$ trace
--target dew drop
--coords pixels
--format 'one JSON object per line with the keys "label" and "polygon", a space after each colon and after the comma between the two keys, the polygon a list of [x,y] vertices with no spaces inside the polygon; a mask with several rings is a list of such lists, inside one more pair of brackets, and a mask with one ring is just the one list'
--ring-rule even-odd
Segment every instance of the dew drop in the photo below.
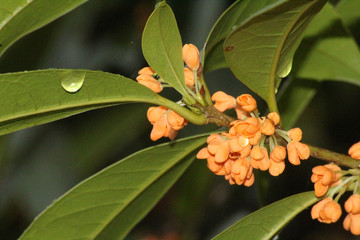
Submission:
{"label": "dew drop", "polygon": [[85,77],[85,73],[81,72],[65,71],[67,72],[63,72],[60,77],[61,79],[61,85],[64,89],[66,91],[72,93],[74,93],[80,90],[83,85]]}

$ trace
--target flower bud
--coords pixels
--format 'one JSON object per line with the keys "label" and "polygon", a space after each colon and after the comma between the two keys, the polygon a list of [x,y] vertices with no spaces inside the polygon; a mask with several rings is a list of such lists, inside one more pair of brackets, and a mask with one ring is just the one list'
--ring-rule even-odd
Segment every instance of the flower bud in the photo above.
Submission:
{"label": "flower bud", "polygon": [[194,73],[188,68],[184,68],[185,83],[187,87],[192,88],[194,86],[195,82]]}
{"label": "flower bud", "polygon": [[333,223],[339,220],[340,217],[342,213],[341,206],[330,198],[325,198],[313,206],[312,210],[311,211],[311,215],[313,219],[318,219],[318,221],[325,223]]}
{"label": "flower bud", "polygon": [[269,136],[274,134],[275,132],[275,127],[273,123],[270,119],[265,119],[261,126],[260,130],[261,132],[262,133]]}
{"label": "flower bud", "polygon": [[272,112],[268,114],[267,117],[271,120],[272,120],[275,126],[279,124],[280,122],[280,117],[276,112]]}
{"label": "flower bud", "polygon": [[249,94],[242,94],[236,98],[236,103],[241,106],[244,110],[249,112],[253,111],[257,108],[257,104],[255,99]]}
{"label": "flower bud", "polygon": [[182,51],[183,53],[183,59],[187,66],[192,70],[196,70],[199,68],[200,62],[199,52],[197,48],[197,47],[192,44],[185,44],[183,47]]}
{"label": "flower bud", "polygon": [[221,91],[218,91],[212,95],[212,101],[216,101],[215,102],[214,106],[218,111],[223,112],[230,109],[234,108],[236,105],[235,98]]}
{"label": "flower bud", "polygon": [[288,131],[288,135],[290,138],[291,139],[294,141],[301,141],[302,137],[302,130],[299,128],[294,128]]}
{"label": "flower bud", "polygon": [[349,213],[356,214],[360,214],[360,195],[355,194],[355,195],[350,196],[345,203],[344,208],[345,206],[345,210]]}
{"label": "flower bud", "polygon": [[349,213],[344,220],[343,225],[344,229],[348,231],[350,230],[353,235],[360,235],[360,214],[355,214]]}
{"label": "flower bud", "polygon": [[348,153],[352,158],[360,160],[360,142],[353,144],[350,148],[348,152]]}

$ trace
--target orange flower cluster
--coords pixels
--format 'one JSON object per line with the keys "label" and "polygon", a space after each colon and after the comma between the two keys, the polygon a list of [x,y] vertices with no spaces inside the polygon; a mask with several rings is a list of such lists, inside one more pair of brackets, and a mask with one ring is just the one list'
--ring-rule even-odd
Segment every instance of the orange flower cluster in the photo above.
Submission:
{"label": "orange flower cluster", "polygon": [[316,197],[320,197],[325,195],[330,187],[335,186],[340,184],[341,173],[338,172],[342,170],[335,164],[327,164],[323,166],[317,166],[312,169],[313,175],[312,173],[311,180],[314,184],[315,193]]}
{"label": "orange flower cluster", "polygon": [[[312,208],[311,213],[312,219],[316,219],[320,222],[330,224],[338,221],[342,214],[341,206],[335,201],[332,198],[328,197],[315,204]],[[360,195],[354,194],[349,197],[346,201],[344,207],[347,213],[348,213],[346,217],[343,222],[343,226],[345,230],[349,231],[350,230],[352,234],[356,235],[360,235]]]}
{"label": "orange flower cluster", "polygon": [[[341,168],[334,164],[327,164],[323,166],[317,166],[312,169],[311,181],[314,183],[315,194],[317,197],[321,197],[328,193],[330,197],[325,198],[313,206],[311,213],[312,218],[324,223],[332,223],[337,221],[341,215],[341,208],[337,201],[350,186],[354,186],[353,193],[345,202],[344,207],[347,213],[348,213],[343,222],[343,228],[355,235],[360,235],[360,199],[358,183],[359,179],[359,171],[356,169],[351,169],[346,171],[342,171]],[[360,141],[351,146],[348,152],[352,158],[360,160]],[[338,194],[334,201],[332,199],[334,194]],[[329,191],[329,187],[337,186]]]}
{"label": "orange flower cluster", "polygon": [[172,140],[177,136],[178,130],[182,129],[187,124],[187,120],[182,117],[173,111],[169,110],[162,106],[157,107],[150,107],[147,113],[147,117],[149,121],[153,126],[150,136],[151,140],[155,141],[162,137],[168,137]]}
{"label": "orange flower cluster", "polygon": [[[221,112],[235,108],[238,118],[239,119],[232,122],[228,133],[214,134],[210,135],[207,142],[208,146],[200,150],[196,157],[200,159],[207,159],[208,167],[211,171],[218,175],[224,175],[226,180],[231,184],[250,186],[254,183],[254,178],[253,169],[268,170],[271,175],[277,176],[283,172],[285,168],[285,163],[286,153],[288,151],[289,161],[296,165],[300,164],[300,159],[307,159],[310,155],[310,151],[307,145],[300,143],[302,133],[299,128],[293,129],[287,132],[280,129],[278,125],[280,122],[280,118],[278,114],[273,112],[264,117],[259,117],[258,113],[256,100],[250,94],[244,94],[236,98],[219,91],[212,96],[212,100],[215,101],[214,107]],[[286,148],[276,143],[279,137],[283,138],[288,144]]]}
{"label": "orange flower cluster", "polygon": [[[177,136],[178,130],[182,129],[187,124],[187,120],[182,117],[176,113],[162,106],[157,107],[150,107],[147,113],[148,119],[153,126],[152,131],[150,135],[151,140],[155,141],[162,137],[168,137],[172,140]],[[188,67],[184,67],[184,77],[185,85],[189,88],[193,90],[195,84],[195,80],[200,63],[199,50],[192,44],[185,44],[183,47],[183,59]],[[161,92],[164,89],[162,84],[166,84],[166,81],[159,76],[152,68],[148,67],[144,67],[138,72],[139,76],[135,79],[141,84],[147,87],[157,93]]]}

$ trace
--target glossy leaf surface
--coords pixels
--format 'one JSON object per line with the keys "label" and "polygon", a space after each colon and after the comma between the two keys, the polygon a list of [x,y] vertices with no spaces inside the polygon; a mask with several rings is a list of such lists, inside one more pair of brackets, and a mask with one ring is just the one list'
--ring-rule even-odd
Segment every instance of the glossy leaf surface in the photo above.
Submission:
{"label": "glossy leaf surface", "polygon": [[338,12],[339,13],[345,25],[346,26],[350,29],[352,33],[358,37],[360,34],[358,30],[360,25],[360,1],[356,0],[340,0],[336,6],[337,13]]}
{"label": "glossy leaf surface", "polygon": [[[0,74],[0,101],[3,105],[0,109],[0,135],[5,134],[28,127],[34,126],[63,118],[86,111],[127,102],[145,102],[168,106],[178,105],[156,94],[151,90],[132,80],[122,76],[98,71],[80,70],[41,70],[34,71],[4,74]],[[78,92],[72,93],[65,91],[61,84],[64,79],[68,81],[72,79],[76,82],[80,77],[85,81]]]}
{"label": "glossy leaf surface", "polygon": [[13,43],[20,38],[25,35],[45,25],[68,12],[87,1],[88,0],[58,0],[54,1],[42,0],[0,0],[0,55]]}
{"label": "glossy leaf surface", "polygon": [[307,30],[303,41],[295,57],[295,64],[294,75],[299,78],[315,79],[319,81],[328,80],[333,80],[349,82],[360,86],[360,51],[355,41],[344,27],[340,17],[334,8],[329,4],[327,4],[314,20]]}
{"label": "glossy leaf surface", "polygon": [[213,238],[215,240],[245,240],[249,239],[256,240],[263,240],[270,239],[284,226],[293,218],[302,211],[313,204],[318,201],[313,192],[305,192],[288,197],[273,203],[256,211],[249,215],[243,218],[220,234]]}
{"label": "glossy leaf surface", "polygon": [[312,18],[322,7],[326,1],[322,0],[311,1],[309,0],[290,0],[286,1],[280,1],[249,19],[242,24],[227,37],[224,44],[225,58],[230,68],[237,78],[261,97],[269,104],[274,104],[275,100],[276,87],[279,85],[281,79],[289,74],[292,64],[293,56],[301,40],[303,32]]}
{"label": "glossy leaf surface", "polygon": [[266,6],[272,4],[278,0],[259,0],[255,1],[251,0],[238,0],[230,6],[220,17],[214,25],[207,39],[205,51],[205,71],[210,71],[225,67],[227,66],[223,51],[223,47],[224,41],[228,34],[233,30],[239,25],[252,15]]}
{"label": "glossy leaf surface", "polygon": [[187,92],[184,77],[184,67],[182,55],[182,43],[175,17],[170,7],[164,2],[159,3],[156,8],[147,21],[143,34],[142,41],[142,48],[144,57],[151,68],[154,69],[157,74],[184,96],[188,96],[189,100],[193,100]]}
{"label": "glossy leaf surface", "polygon": [[142,219],[182,174],[195,158],[194,151],[206,142],[207,135],[202,135],[163,144],[140,151],[110,166],[79,184],[57,200],[40,215],[34,221],[21,237],[22,240],[27,239],[123,239],[136,223]]}

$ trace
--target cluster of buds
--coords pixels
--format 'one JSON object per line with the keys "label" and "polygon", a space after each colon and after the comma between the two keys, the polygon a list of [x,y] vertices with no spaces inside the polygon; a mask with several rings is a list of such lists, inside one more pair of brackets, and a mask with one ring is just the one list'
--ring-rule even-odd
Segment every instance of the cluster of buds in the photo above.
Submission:
{"label": "cluster of buds", "polygon": [[[299,165],[301,160],[309,158],[310,154],[310,150],[308,146],[300,142],[302,136],[302,132],[299,128],[295,128],[288,131],[281,130],[279,126],[280,118],[276,112],[269,113],[266,117],[259,117],[256,100],[250,94],[244,94],[235,98],[223,92],[216,92],[211,98],[215,102],[214,106],[217,110],[222,112],[234,108],[237,114],[238,119],[230,123],[231,127],[227,133],[211,134],[207,140],[208,146],[200,150],[196,157],[199,159],[207,159],[208,167],[211,171],[218,175],[224,175],[226,180],[231,184],[250,186],[254,183],[254,178],[253,169],[268,170],[271,175],[277,176],[283,172],[285,168],[285,160],[287,151],[289,161],[295,165]],[[286,148],[278,143],[278,139],[286,143]]]}
{"label": "cluster of buds", "polygon": [[[168,137],[172,140],[176,137],[178,130],[182,129],[187,124],[187,120],[182,117],[176,113],[162,106],[157,107],[150,107],[148,111],[147,116],[149,121],[153,126],[150,136],[151,140],[155,141],[162,137]],[[183,47],[183,59],[187,67],[184,67],[184,78],[185,84],[188,88],[190,93],[194,93],[195,84],[197,84],[197,72],[200,66],[200,61],[199,52],[197,48],[192,44],[185,44]],[[163,88],[169,86],[164,79],[161,78],[152,68],[148,67],[144,67],[138,72],[139,76],[135,79],[141,84],[147,87],[157,93],[161,92]]]}
{"label": "cluster of buds", "polygon": [[[355,235],[360,235],[360,190],[359,186],[360,180],[360,171],[357,169],[341,170],[341,168],[335,164],[328,164],[321,166],[317,166],[312,169],[311,181],[314,183],[315,195],[318,197],[328,196],[313,206],[311,213],[312,218],[324,223],[333,223],[338,221],[343,213],[340,205],[338,202],[341,196],[347,191],[353,190],[353,194],[346,201],[344,205],[345,211],[348,213],[343,222],[343,228]],[[351,157],[360,161],[360,141],[351,147],[348,152]]]}

